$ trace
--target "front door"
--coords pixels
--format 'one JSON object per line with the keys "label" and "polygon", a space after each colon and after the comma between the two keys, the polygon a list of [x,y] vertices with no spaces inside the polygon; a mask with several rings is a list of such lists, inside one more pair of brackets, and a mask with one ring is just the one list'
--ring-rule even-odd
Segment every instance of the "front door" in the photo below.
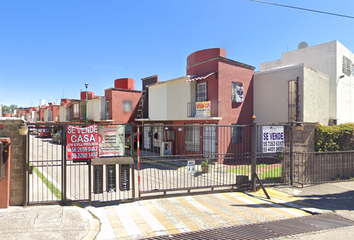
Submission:
{"label": "front door", "polygon": [[215,124],[204,124],[203,127],[203,153],[204,157],[212,158],[216,158],[215,153],[216,155],[217,139],[217,129]]}
{"label": "front door", "polygon": [[150,150],[151,146],[151,134],[152,136],[151,130],[151,126],[143,126],[144,142],[144,149]]}

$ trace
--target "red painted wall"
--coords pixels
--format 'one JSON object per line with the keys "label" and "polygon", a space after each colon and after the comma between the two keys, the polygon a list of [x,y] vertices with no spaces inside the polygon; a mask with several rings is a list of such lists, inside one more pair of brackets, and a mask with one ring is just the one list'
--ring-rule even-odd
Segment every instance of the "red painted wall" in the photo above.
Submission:
{"label": "red painted wall", "polygon": [[59,122],[59,106],[52,106],[53,121],[56,122],[57,119]]}
{"label": "red painted wall", "polygon": [[44,110],[47,108],[40,108],[39,113],[39,120],[40,122],[44,122]]}
{"label": "red painted wall", "polygon": [[[222,125],[235,123],[244,124],[248,124],[252,123],[253,107],[253,78],[254,70],[248,69],[243,67],[235,66],[227,62],[220,61],[218,71],[218,85],[219,99],[222,103],[222,119],[220,122]],[[232,82],[239,82],[243,83],[244,93],[244,99],[242,103],[232,102]]]}
{"label": "red painted wall", "polygon": [[[127,91],[116,89],[107,89],[105,92],[105,96],[107,101],[109,101],[109,117],[113,120],[113,124],[121,124],[133,122],[136,117],[138,104],[141,96],[141,91]],[[130,112],[123,112],[123,102],[124,100],[131,101],[132,103],[132,111]]]}
{"label": "red painted wall", "polygon": [[[196,68],[195,69],[196,66],[193,67],[193,64],[200,62],[216,57],[220,56],[221,57],[226,57],[226,50],[219,48],[214,48],[210,49],[206,49],[194,52],[187,57],[187,75],[194,75],[203,74],[214,71],[216,70],[208,69],[210,70],[203,73],[197,73],[195,72]],[[204,67],[206,66],[205,64]]]}
{"label": "red painted wall", "polygon": [[120,79],[116,79],[114,83],[114,88],[118,88],[122,89],[133,90],[135,89],[135,84],[134,79],[130,78],[122,78]]}
{"label": "red painted wall", "polygon": [[[86,100],[86,95],[86,91],[82,91],[80,95],[80,99],[82,100]],[[92,99],[93,97],[94,99],[94,92],[90,91],[87,92],[88,94],[88,100]]]}

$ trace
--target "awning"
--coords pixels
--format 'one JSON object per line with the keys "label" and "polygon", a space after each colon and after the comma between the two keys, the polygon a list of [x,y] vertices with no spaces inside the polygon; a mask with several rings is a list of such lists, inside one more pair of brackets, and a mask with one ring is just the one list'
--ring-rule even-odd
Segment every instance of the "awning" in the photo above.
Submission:
{"label": "awning", "polygon": [[205,75],[200,75],[194,76],[188,80],[186,80],[186,82],[190,82],[194,81],[203,80],[216,73],[218,72],[216,71],[209,73]]}

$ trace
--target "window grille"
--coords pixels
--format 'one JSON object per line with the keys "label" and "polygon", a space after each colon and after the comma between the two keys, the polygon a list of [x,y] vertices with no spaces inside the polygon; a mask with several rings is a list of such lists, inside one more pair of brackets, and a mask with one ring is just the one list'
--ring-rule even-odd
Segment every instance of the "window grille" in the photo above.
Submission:
{"label": "window grille", "polygon": [[244,93],[243,84],[240,82],[232,82],[232,89],[231,87],[232,95],[232,102],[243,102],[243,97]]}
{"label": "window grille", "polygon": [[343,55],[342,69],[343,73],[349,76],[352,74],[352,70],[353,66],[352,61],[348,58],[344,56]]}
{"label": "window grille", "polygon": [[185,127],[185,136],[185,151],[194,152],[199,152],[200,150],[200,128],[199,124],[186,124]]}
{"label": "window grille", "polygon": [[200,102],[209,100],[208,99],[207,94],[207,82],[203,82],[201,83],[197,83],[196,88],[196,102]]}

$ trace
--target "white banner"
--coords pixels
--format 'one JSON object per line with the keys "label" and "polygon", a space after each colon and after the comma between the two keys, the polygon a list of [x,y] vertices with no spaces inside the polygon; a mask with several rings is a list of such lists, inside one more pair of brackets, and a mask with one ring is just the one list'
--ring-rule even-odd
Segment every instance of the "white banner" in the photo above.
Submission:
{"label": "white banner", "polygon": [[284,127],[282,126],[263,126],[262,145],[263,153],[283,152],[284,148]]}
{"label": "white banner", "polygon": [[105,156],[105,157],[112,156],[124,156],[125,150],[125,126],[121,125],[110,125],[108,126],[99,126],[99,155],[100,157]]}

